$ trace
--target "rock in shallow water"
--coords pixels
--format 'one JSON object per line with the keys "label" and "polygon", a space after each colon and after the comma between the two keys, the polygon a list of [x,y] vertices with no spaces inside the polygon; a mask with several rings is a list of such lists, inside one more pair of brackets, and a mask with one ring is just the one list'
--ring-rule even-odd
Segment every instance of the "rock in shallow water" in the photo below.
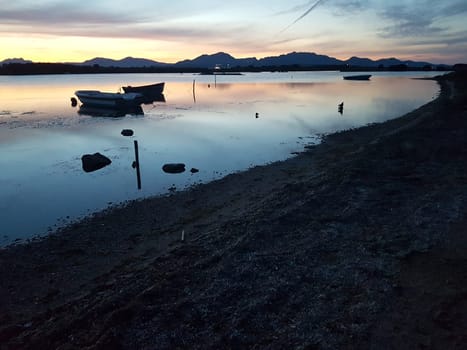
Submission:
{"label": "rock in shallow water", "polygon": [[133,130],[129,129],[124,129],[121,131],[121,135],[126,136],[133,136],[134,133]]}
{"label": "rock in shallow water", "polygon": [[81,159],[82,161],[82,167],[85,172],[92,172],[102,168],[110,164],[111,164],[111,160],[105,156],[99,153],[96,153],[92,154],[87,154],[83,155]]}
{"label": "rock in shallow water", "polygon": [[169,163],[163,165],[162,170],[167,173],[175,174],[177,173],[181,173],[185,171],[185,164],[181,163]]}

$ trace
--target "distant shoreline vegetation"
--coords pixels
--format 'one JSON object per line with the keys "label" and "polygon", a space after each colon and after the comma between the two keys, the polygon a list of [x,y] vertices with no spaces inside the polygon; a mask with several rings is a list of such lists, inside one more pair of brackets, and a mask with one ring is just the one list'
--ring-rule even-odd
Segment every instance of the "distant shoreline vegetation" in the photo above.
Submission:
{"label": "distant shoreline vegetation", "polygon": [[[162,67],[155,66],[135,67],[102,66],[97,64],[91,65],[81,65],[57,63],[8,63],[0,66],[0,75],[35,75],[58,74],[102,74],[135,73],[208,73],[213,72],[214,69],[195,67],[166,66]],[[378,71],[446,71],[453,70],[451,66],[442,65],[438,66],[427,65],[418,67],[401,64],[387,66],[381,65],[377,67],[354,66],[346,65],[308,65],[291,64],[293,65],[265,66],[238,66],[215,70],[217,72],[276,72],[299,71],[343,71],[347,72]]]}

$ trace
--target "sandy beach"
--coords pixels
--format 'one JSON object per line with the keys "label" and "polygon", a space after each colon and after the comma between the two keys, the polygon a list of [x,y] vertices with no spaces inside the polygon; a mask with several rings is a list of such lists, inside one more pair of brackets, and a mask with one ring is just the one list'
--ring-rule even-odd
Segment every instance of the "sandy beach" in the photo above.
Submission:
{"label": "sandy beach", "polygon": [[467,342],[467,82],[466,76],[451,75],[438,79],[442,92],[437,99],[406,115],[390,121],[326,136],[321,143],[286,161],[258,167],[189,190],[151,199],[131,202],[123,207],[109,209],[40,240],[0,250],[0,349],[293,349],[464,349]]}

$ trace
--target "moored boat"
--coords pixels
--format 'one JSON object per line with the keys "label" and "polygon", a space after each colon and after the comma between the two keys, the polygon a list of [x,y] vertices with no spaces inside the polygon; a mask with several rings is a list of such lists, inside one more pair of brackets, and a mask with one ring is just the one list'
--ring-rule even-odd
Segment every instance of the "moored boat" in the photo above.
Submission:
{"label": "moored boat", "polygon": [[145,97],[152,98],[152,97],[162,95],[164,89],[165,83],[166,82],[161,82],[156,84],[137,86],[128,86],[122,87],[123,91],[126,93],[139,93],[145,96]]}
{"label": "moored boat", "polygon": [[161,102],[165,103],[166,102],[164,94],[159,94],[155,95],[142,95],[142,103],[145,104],[152,104],[155,102]]}
{"label": "moored boat", "polygon": [[346,80],[369,80],[371,76],[372,75],[353,75],[351,76],[344,76],[343,79]]}
{"label": "moored boat", "polygon": [[240,72],[228,71],[203,71],[205,72],[200,72],[199,75],[242,75],[244,74]]}
{"label": "moored boat", "polygon": [[119,108],[131,106],[136,106],[141,104],[143,99],[143,95],[139,93],[117,93],[103,92],[96,90],[79,90],[74,93],[84,105],[103,107]]}

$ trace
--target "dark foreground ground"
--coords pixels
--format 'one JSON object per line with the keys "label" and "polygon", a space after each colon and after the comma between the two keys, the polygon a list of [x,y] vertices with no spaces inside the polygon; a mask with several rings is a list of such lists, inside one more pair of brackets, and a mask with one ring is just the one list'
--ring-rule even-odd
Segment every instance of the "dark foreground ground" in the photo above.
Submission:
{"label": "dark foreground ground", "polygon": [[170,196],[131,203],[126,207],[109,210],[40,241],[0,250],[0,349],[244,349],[465,349],[467,345],[467,116],[466,79],[453,78],[440,80],[443,92],[438,99],[405,116],[385,123],[328,136],[323,143],[290,160],[228,176],[221,180]]}

